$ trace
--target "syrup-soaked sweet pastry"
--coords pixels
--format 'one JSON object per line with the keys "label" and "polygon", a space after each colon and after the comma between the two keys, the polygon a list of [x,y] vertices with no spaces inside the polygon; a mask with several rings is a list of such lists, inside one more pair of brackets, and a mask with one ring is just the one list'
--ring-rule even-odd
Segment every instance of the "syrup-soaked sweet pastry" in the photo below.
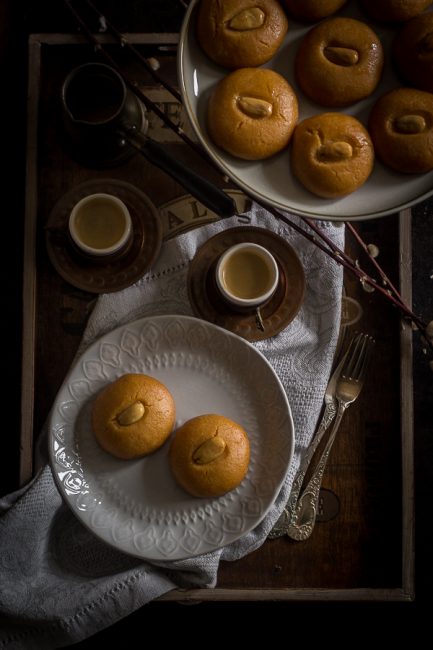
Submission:
{"label": "syrup-soaked sweet pastry", "polygon": [[362,5],[370,17],[378,22],[383,23],[402,22],[406,21],[422,12],[432,4],[431,0],[361,0]]}
{"label": "syrup-soaked sweet pastry", "polygon": [[393,48],[394,60],[398,71],[405,81],[419,89],[424,90],[429,92],[433,92],[433,12],[427,12],[419,15],[408,21],[397,35],[394,41]]}
{"label": "syrup-soaked sweet pastry", "polygon": [[222,66],[233,69],[238,68],[259,66],[271,59],[280,47],[288,29],[288,21],[283,9],[277,0],[200,0],[196,29],[197,38],[204,51],[213,61]]}
{"label": "syrup-soaked sweet pastry", "polygon": [[346,4],[347,0],[284,0],[284,3],[291,15],[295,18],[303,22],[315,22],[330,16],[336,12]]}
{"label": "syrup-soaked sweet pastry", "polygon": [[163,445],[172,432],[175,421],[175,405],[173,397],[166,386],[154,378],[147,375],[130,373],[123,375],[105,387],[96,397],[92,406],[92,426],[96,439],[104,450],[119,458],[130,459],[150,454]]}
{"label": "syrup-soaked sweet pastry", "polygon": [[234,421],[221,415],[215,414],[207,414],[193,418],[177,429],[170,446],[169,457],[170,466],[173,474],[180,486],[190,494],[197,497],[215,497],[220,496],[232,490],[240,484],[248,471],[250,456],[250,446],[247,434],[243,427]]}
{"label": "syrup-soaked sweet pastry", "polygon": [[350,18],[336,17],[324,21],[311,29],[302,40],[295,58],[295,69],[297,81],[305,94],[315,102],[323,106],[338,107],[350,105],[372,94],[380,82],[384,60],[383,49],[379,38],[367,24]]}
{"label": "syrup-soaked sweet pastry", "polygon": [[325,198],[336,198],[352,193],[364,184],[372,171],[374,163],[374,151],[372,142],[366,129],[356,118],[340,113],[324,113],[306,119],[298,124],[293,135],[291,147],[291,168],[294,175],[306,189],[318,196]]}
{"label": "syrup-soaked sweet pastry", "polygon": [[218,83],[209,99],[207,113],[207,126],[209,134],[214,143],[232,155],[247,160],[257,160],[267,158],[281,150],[288,145],[298,118],[298,102],[294,91],[288,82],[278,73],[269,69],[257,68],[245,68],[234,71],[225,77]]}
{"label": "syrup-soaked sweet pastry", "polygon": [[413,88],[397,88],[380,97],[371,111],[369,121],[369,130],[375,149],[377,157],[386,165],[397,171],[405,173],[424,173],[433,169],[433,94]]}

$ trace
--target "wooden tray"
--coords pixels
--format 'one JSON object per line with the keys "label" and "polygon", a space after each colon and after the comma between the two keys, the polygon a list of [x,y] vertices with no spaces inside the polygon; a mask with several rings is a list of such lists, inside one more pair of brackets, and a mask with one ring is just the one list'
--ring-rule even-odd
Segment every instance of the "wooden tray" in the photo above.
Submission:
{"label": "wooden tray", "polygon": [[[355,407],[348,411],[332,453],[323,484],[320,519],[310,540],[298,543],[283,539],[266,542],[260,549],[235,563],[222,563],[217,589],[170,592],[162,600],[205,601],[239,600],[412,600],[414,594],[413,521],[412,339],[410,327],[400,322],[398,313],[380,295],[365,293],[352,276],[345,278],[345,292],[362,306],[362,317],[355,326],[370,332],[377,339],[377,351],[366,386]],[[86,180],[108,177],[129,182],[142,189],[159,208],[166,238],[216,218],[190,197],[186,197],[177,184],[139,156],[112,170],[98,170],[81,167],[64,152],[59,135],[59,89],[68,71],[88,59],[98,60],[92,48],[76,35],[32,35],[29,44],[29,81],[28,134],[23,303],[24,307],[22,413],[20,478],[23,485],[33,474],[33,435],[41,430],[57,392],[73,360],[96,296],[71,286],[58,275],[50,263],[44,243],[44,228],[54,204],[72,187]],[[411,303],[411,215],[408,209],[402,214],[358,224],[364,238],[380,246],[380,262],[400,289],[406,302]],[[156,56],[161,64],[160,72],[172,85],[176,83],[175,55],[177,36],[136,34],[128,36],[147,56]],[[184,121],[180,105],[160,88],[107,37],[107,44],[149,94],[164,109]],[[150,133],[189,165],[203,172],[203,161],[152,117]],[[218,173],[209,167],[207,176],[222,187],[223,182]],[[234,188],[233,194],[241,207],[246,207],[244,196]]]}

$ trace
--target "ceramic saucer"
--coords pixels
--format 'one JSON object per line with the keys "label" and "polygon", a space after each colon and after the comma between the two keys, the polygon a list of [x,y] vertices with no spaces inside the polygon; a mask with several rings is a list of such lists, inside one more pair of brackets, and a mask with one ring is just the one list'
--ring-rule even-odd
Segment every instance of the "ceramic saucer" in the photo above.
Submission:
{"label": "ceramic saucer", "polygon": [[[162,242],[162,224],[157,209],[147,196],[136,187],[126,182],[113,179],[95,179],[83,183],[75,187],[62,197],[53,208],[46,226],[46,244],[49,257],[56,270],[67,282],[80,289],[95,293],[106,293],[120,290],[131,285],[144,275],[157,258]],[[69,215],[74,205],[82,198],[90,194],[99,192],[112,194],[118,197],[126,204],[130,212],[133,226],[133,238],[128,248],[118,255],[107,258],[103,261],[83,256],[71,245],[67,227]]]}
{"label": "ceramic saucer", "polygon": [[[289,243],[271,231],[255,227],[238,227],[219,233],[211,238],[200,247],[190,265],[188,277],[188,289],[190,301],[195,314],[207,320],[235,333],[249,341],[256,341],[266,339],[280,332],[294,319],[302,304],[305,290],[305,278],[303,268],[297,254]],[[262,245],[273,254],[279,267],[280,275],[279,284],[272,298],[260,308],[264,331],[258,327],[255,309],[246,313],[236,312],[223,300],[217,288],[215,278],[215,268],[220,255],[233,244],[249,241]]]}

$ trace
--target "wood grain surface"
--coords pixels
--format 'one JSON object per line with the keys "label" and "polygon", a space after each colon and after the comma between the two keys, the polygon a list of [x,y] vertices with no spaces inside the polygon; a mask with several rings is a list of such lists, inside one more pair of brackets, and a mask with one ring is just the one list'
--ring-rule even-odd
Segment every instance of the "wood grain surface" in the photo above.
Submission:
{"label": "wood grain surface", "polygon": [[[166,599],[199,600],[327,599],[356,600],[406,600],[412,597],[412,576],[411,525],[411,460],[407,461],[408,441],[402,445],[402,423],[401,372],[410,373],[410,367],[401,365],[401,327],[398,313],[379,296],[365,292],[358,281],[348,274],[345,278],[345,291],[362,305],[363,317],[353,328],[365,330],[376,338],[376,347],[365,388],[356,403],[346,414],[325,474],[321,519],[309,541],[300,543],[282,539],[267,542],[256,552],[237,562],[221,564],[217,589],[205,594],[199,589],[182,595],[173,592]],[[96,296],[73,287],[61,279],[50,264],[44,244],[44,227],[56,201],[74,186],[88,179],[112,177],[130,182],[145,191],[158,207],[184,194],[183,188],[139,156],[114,169],[97,170],[81,166],[67,154],[61,140],[60,87],[67,73],[82,61],[98,58],[80,39],[54,35],[49,37],[33,36],[30,48],[30,78],[28,134],[28,156],[24,297],[25,305],[22,423],[21,479],[25,483],[32,471],[32,432],[41,430],[57,392],[73,360]],[[381,263],[396,285],[399,281],[401,242],[401,219],[395,215],[378,220],[365,222],[358,225],[364,239],[379,246]],[[175,83],[175,57],[169,46],[163,53],[151,45],[141,44],[145,55],[157,54],[161,64],[160,74]],[[182,144],[175,143],[162,132],[167,147],[180,159],[197,170],[202,169],[203,162]],[[126,57],[123,62],[150,92],[157,90]],[[218,174],[210,167],[206,175],[219,184],[223,183]],[[173,219],[166,224],[166,236],[173,236],[172,229],[179,225]],[[347,248],[357,258],[359,251],[348,237]],[[404,408],[410,408],[411,393],[406,391]],[[406,484],[402,484],[402,462],[406,463]],[[410,231],[410,212],[402,217]],[[167,104],[165,110],[175,110],[174,104]],[[402,498],[406,493],[405,508],[402,512]],[[411,421],[406,418],[405,427],[411,429]],[[410,340],[406,340],[410,361]],[[176,39],[166,36],[168,44]]]}

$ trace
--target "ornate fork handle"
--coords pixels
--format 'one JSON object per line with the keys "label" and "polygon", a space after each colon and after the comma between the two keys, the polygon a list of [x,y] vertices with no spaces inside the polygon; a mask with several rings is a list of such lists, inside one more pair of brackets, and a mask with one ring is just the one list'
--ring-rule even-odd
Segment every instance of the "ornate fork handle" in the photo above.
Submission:
{"label": "ornate fork handle", "polygon": [[337,411],[334,400],[325,405],[326,406],[318,428],[314,437],[303,458],[293,483],[291,493],[281,516],[268,536],[271,540],[287,534],[288,527],[293,518],[293,513],[298,502],[298,498],[304,479],[312,458],[324,435],[335,416]]}
{"label": "ornate fork handle", "polygon": [[289,521],[292,522],[299,495],[308,469],[311,461],[326,431],[334,419],[337,409],[334,400],[326,405],[322,418],[316,433],[305,454],[301,462],[293,483],[292,489],[286,507],[289,517]]}
{"label": "ornate fork handle", "polygon": [[314,528],[317,512],[320,490],[325,467],[346,407],[344,404],[340,403],[334,424],[328,440],[321,456],[311,478],[297,502],[293,505],[292,513],[287,531],[288,536],[298,541],[302,541],[309,538]]}

